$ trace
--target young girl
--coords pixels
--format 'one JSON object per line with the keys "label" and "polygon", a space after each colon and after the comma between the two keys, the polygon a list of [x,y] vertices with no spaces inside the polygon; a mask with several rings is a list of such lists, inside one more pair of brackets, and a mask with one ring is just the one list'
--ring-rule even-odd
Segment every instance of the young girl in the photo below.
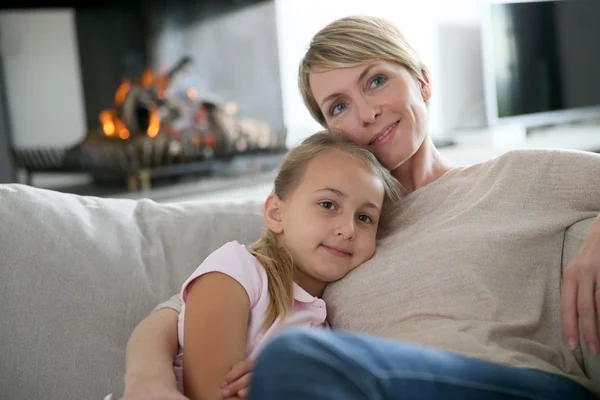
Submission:
{"label": "young girl", "polygon": [[398,199],[397,183],[387,170],[380,165],[370,151],[333,134],[323,132],[311,136],[287,154],[276,178],[273,192],[264,203],[265,232],[258,242],[248,247],[234,241],[225,244],[210,255],[182,285],[183,309],[179,316],[178,335],[181,352],[177,358],[176,371],[180,387],[190,399],[218,399],[244,395],[244,391],[222,386],[222,382],[236,363],[254,359],[268,340],[288,326],[327,327],[325,303],[320,298],[327,283],[337,281],[374,255],[377,238],[385,232],[391,203]]}

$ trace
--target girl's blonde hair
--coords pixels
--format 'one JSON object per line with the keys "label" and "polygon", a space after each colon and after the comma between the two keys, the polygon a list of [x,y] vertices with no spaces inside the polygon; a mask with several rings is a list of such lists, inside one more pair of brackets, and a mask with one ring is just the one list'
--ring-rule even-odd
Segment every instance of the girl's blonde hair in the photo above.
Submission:
{"label": "girl's blonde hair", "polygon": [[312,39],[308,50],[299,65],[298,80],[299,88],[305,104],[316,121],[326,128],[325,118],[310,88],[309,75],[315,68],[328,70],[329,69],[353,67],[379,61],[395,62],[403,66],[419,79],[426,81],[429,74],[428,68],[418,54],[410,45],[400,30],[392,23],[386,19],[367,16],[351,16],[336,20],[319,31]]}
{"label": "girl's blonde hair", "polygon": [[[382,211],[379,219],[378,238],[380,239],[389,232],[394,206],[399,198],[398,182],[392,176],[377,160],[371,151],[366,148],[348,141],[339,135],[325,131],[313,135],[306,139],[298,146],[290,150],[283,160],[274,183],[273,193],[283,200],[294,190],[301,181],[309,162],[320,155],[332,152],[340,152],[351,156],[364,163],[383,184],[385,193]],[[284,318],[289,308],[293,303],[294,264],[290,253],[285,248],[278,246],[276,234],[266,228],[261,239],[249,247],[249,252],[258,259],[266,270],[270,300],[265,321],[265,328],[271,326],[279,316]]]}

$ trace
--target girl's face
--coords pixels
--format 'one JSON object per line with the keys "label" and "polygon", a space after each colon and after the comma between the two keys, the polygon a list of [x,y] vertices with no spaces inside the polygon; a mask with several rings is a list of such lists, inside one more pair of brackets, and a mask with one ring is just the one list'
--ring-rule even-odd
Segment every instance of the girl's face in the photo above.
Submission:
{"label": "girl's face", "polygon": [[317,156],[310,161],[299,184],[282,200],[273,195],[268,197],[265,209],[265,219],[269,228],[278,234],[280,242],[292,255],[296,269],[296,282],[308,292],[319,297],[326,284],[340,279],[352,270],[372,257],[375,251],[377,230],[384,199],[384,189],[383,184],[364,163],[349,155],[336,150]]}
{"label": "girl's face", "polygon": [[392,172],[413,156],[421,146],[428,132],[428,112],[426,102],[431,97],[430,83],[418,79],[404,67],[396,63],[385,61],[379,61],[354,67],[325,70],[316,70],[310,74],[309,79],[311,90],[324,116],[329,129],[337,131],[350,140],[356,143],[369,146],[382,164]]}

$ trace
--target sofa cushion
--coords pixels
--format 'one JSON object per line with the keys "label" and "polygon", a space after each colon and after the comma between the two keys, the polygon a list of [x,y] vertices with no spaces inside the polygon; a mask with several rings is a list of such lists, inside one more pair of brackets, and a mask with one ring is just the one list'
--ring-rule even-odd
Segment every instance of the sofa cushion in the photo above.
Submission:
{"label": "sofa cushion", "polygon": [[191,202],[176,204],[159,204],[149,200],[139,201],[82,197],[18,185],[0,185],[0,291],[2,298],[0,305],[0,394],[4,399],[100,399],[109,392],[122,393],[126,342],[135,325],[159,303],[179,291],[182,283],[212,250],[233,239],[248,245],[259,237],[262,227],[262,203],[225,203],[209,205]]}

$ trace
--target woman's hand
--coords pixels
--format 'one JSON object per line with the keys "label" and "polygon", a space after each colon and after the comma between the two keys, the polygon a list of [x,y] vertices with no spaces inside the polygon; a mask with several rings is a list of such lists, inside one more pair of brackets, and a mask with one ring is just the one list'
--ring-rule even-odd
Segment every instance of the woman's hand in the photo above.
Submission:
{"label": "woman's hand", "polygon": [[576,256],[564,270],[561,301],[561,311],[564,336],[569,349],[575,349],[579,343],[579,332],[578,319],[581,324],[581,328],[588,352],[592,354],[598,354],[600,350],[598,327],[598,316],[600,312],[600,216],[598,216],[588,236]]}
{"label": "woman's hand", "polygon": [[243,398],[247,398],[249,391],[250,384],[254,367],[254,361],[250,360],[243,360],[234,365],[234,366],[226,376],[222,386],[223,387],[222,394],[223,398],[226,399],[233,397]]}

